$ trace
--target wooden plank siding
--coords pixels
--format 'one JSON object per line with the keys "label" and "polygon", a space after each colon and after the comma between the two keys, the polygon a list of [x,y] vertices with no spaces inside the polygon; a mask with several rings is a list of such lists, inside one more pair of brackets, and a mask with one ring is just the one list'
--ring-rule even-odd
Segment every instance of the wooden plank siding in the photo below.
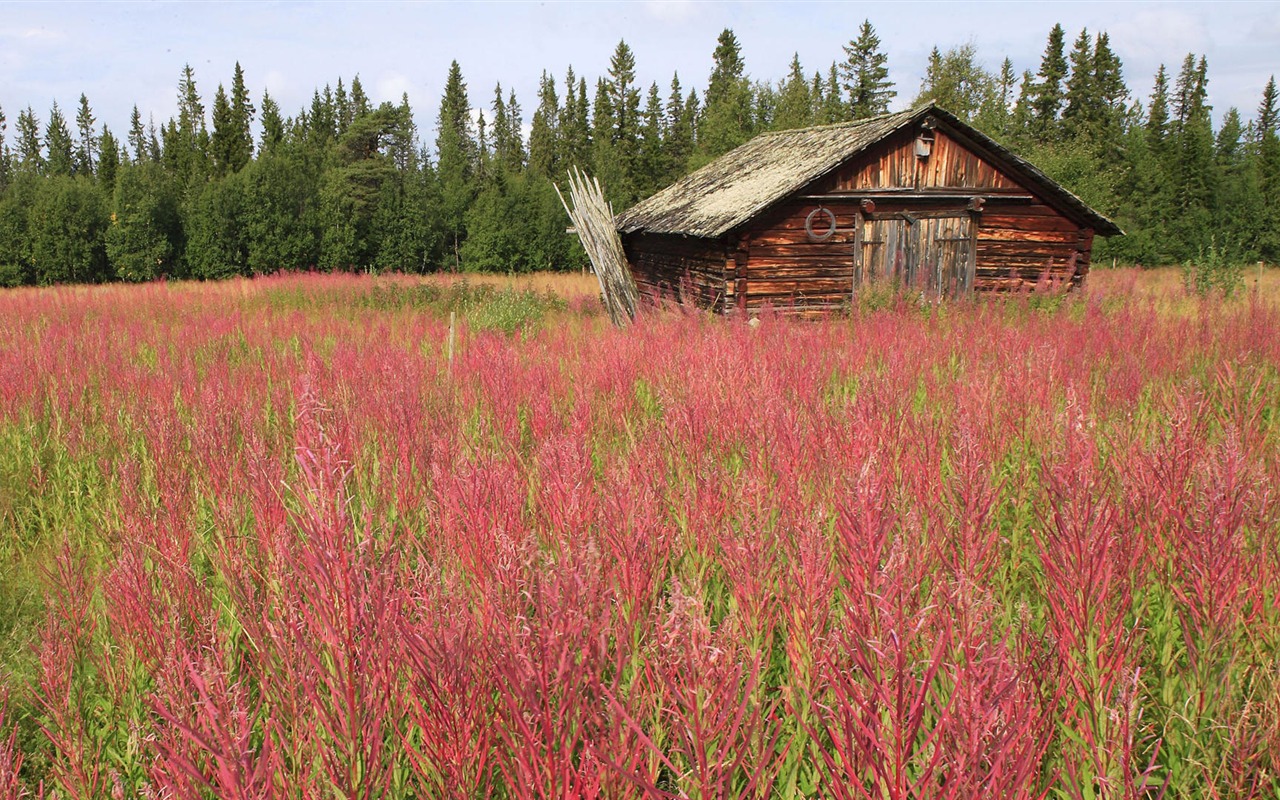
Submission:
{"label": "wooden plank siding", "polygon": [[990,162],[967,148],[942,130],[934,130],[930,156],[926,159],[918,158],[915,153],[916,131],[904,130],[889,137],[870,154],[838,171],[830,187],[830,191],[847,192],[893,189],[908,189],[921,190],[957,188],[1012,192],[1025,190]]}

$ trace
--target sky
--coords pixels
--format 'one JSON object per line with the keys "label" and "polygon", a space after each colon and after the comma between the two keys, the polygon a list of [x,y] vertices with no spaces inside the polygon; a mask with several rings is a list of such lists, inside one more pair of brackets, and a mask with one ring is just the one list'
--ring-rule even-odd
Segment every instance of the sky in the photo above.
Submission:
{"label": "sky", "polygon": [[432,142],[434,122],[450,61],[459,61],[473,106],[489,106],[496,82],[517,93],[527,124],[534,110],[539,76],[544,68],[561,83],[569,65],[593,87],[620,40],[625,39],[635,54],[641,87],[656,81],[665,99],[674,71],[687,89],[706,85],[717,36],[727,26],[737,34],[750,78],[777,83],[797,53],[807,73],[828,69],[867,18],[879,34],[898,93],[894,108],[906,107],[917,94],[929,51],[973,43],[986,68],[995,71],[1007,55],[1018,72],[1037,69],[1050,28],[1060,22],[1067,31],[1067,48],[1082,29],[1108,32],[1132,92],[1145,99],[1161,62],[1175,75],[1186,53],[1207,56],[1210,100],[1217,120],[1232,105],[1252,119],[1269,76],[1280,71],[1280,2],[844,2],[718,2],[687,0],[636,0],[632,2],[179,2],[0,2],[0,107],[8,119],[10,144],[18,110],[31,106],[43,124],[56,100],[72,124],[81,93],[86,94],[97,118],[123,138],[133,105],[159,126],[176,113],[177,84],[184,65],[191,64],[207,110],[219,83],[229,86],[236,61],[242,65],[256,106],[266,88],[288,116],[309,105],[313,90],[357,75],[374,102],[397,101],[407,92],[424,140]]}

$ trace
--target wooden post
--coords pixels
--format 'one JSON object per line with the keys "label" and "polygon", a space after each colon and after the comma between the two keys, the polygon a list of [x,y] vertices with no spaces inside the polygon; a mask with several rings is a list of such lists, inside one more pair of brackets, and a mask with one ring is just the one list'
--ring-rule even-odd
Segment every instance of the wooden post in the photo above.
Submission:
{"label": "wooden post", "polygon": [[450,311],[449,327],[447,338],[447,361],[451,373],[454,359],[456,334],[456,311]]}

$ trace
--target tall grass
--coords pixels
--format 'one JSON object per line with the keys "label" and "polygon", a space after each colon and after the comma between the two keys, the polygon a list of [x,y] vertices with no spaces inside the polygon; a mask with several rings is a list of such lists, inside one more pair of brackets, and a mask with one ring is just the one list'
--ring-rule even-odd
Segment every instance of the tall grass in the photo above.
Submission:
{"label": "tall grass", "polygon": [[[342,276],[297,276],[215,286],[165,285],[19,291],[0,295],[0,681],[0,797],[411,797],[968,798],[1273,797],[1280,793],[1280,511],[1280,309],[1256,292],[1232,303],[1177,294],[1153,302],[1132,277],[1050,307],[1012,298],[921,309],[905,304],[809,324],[766,316],[758,323],[652,312],[624,334],[584,306],[529,291],[446,287]],[[447,359],[448,310],[461,311],[456,356]]]}

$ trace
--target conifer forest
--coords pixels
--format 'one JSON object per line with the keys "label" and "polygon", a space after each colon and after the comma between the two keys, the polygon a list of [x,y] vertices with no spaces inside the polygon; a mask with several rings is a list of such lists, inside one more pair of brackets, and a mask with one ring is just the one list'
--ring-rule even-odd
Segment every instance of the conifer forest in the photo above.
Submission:
{"label": "conifer forest", "polygon": [[935,100],[1034,163],[1124,228],[1128,235],[1099,245],[1094,260],[1157,266],[1206,257],[1240,264],[1280,258],[1280,146],[1275,79],[1258,88],[1258,107],[1222,110],[1215,127],[1210,100],[1210,67],[1203,56],[1173,54],[1154,76],[1127,75],[1106,33],[1081,30],[1073,40],[1060,24],[1050,31],[1040,64],[1019,74],[1008,59],[993,73],[971,43],[931,52],[921,86],[900,85],[887,68],[889,54],[868,21],[830,64],[748,65],[731,29],[715,41],[712,71],[704,85],[687,75],[645,87],[637,80],[637,54],[620,41],[603,73],[542,74],[536,99],[469,86],[456,61],[445,75],[431,142],[421,135],[409,100],[373,106],[357,75],[316,89],[309,108],[283,110],[267,92],[253,97],[238,63],[232,76],[197,76],[189,66],[177,78],[177,117],[145,120],[135,107],[127,132],[98,126],[89,98],[43,110],[0,108],[0,285],[146,280],[160,276],[204,279],[297,270],[518,272],[580,268],[584,262],[551,187],[574,164],[599,177],[619,211],[760,132],[862,118],[887,111],[894,102]]}

